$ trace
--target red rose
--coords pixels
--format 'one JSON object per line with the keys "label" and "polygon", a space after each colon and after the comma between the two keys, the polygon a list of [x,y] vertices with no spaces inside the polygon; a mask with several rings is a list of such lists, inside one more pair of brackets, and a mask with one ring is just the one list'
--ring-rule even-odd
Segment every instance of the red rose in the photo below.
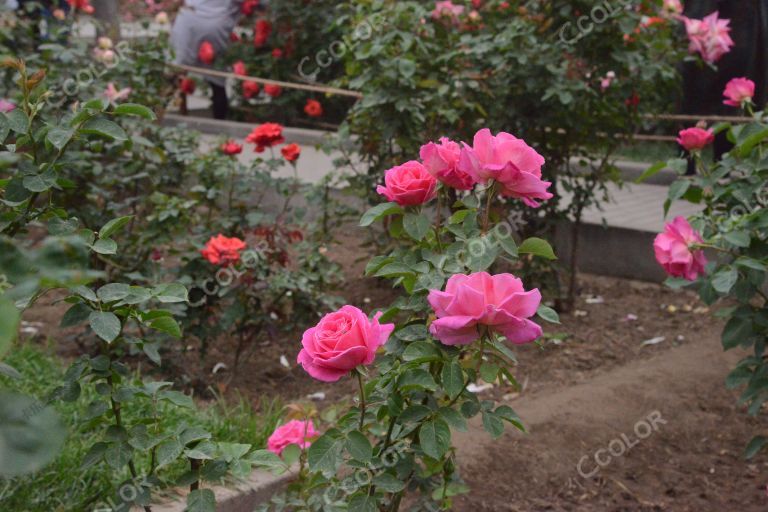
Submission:
{"label": "red rose", "polygon": [[264,90],[266,94],[274,98],[275,98],[279,97],[282,93],[282,88],[278,85],[268,84],[264,86]]}
{"label": "red rose", "polygon": [[243,61],[238,61],[234,63],[232,68],[234,73],[238,75],[246,75],[247,73],[246,66]]}
{"label": "red rose", "polygon": [[192,78],[185,77],[180,80],[179,87],[180,91],[185,94],[189,95],[194,93],[196,86],[195,82]]}
{"label": "red rose", "polygon": [[201,255],[211,263],[215,265],[219,265],[223,266],[229,263],[239,261],[240,257],[240,251],[246,248],[246,244],[241,240],[237,238],[229,238],[220,234],[210,239],[201,251]]}
{"label": "red rose", "polygon": [[304,112],[311,117],[320,117],[323,113],[323,109],[321,103],[313,99],[308,99],[306,104],[304,108]]}
{"label": "red rose", "polygon": [[257,47],[262,47],[267,41],[272,31],[272,26],[270,22],[266,20],[261,19],[256,22],[254,29],[254,45]]}
{"label": "red rose", "polygon": [[243,90],[243,95],[246,99],[250,99],[258,94],[260,90],[260,86],[259,83],[251,81],[245,81],[242,86]]}
{"label": "red rose", "polygon": [[266,147],[270,147],[284,142],[284,138],[282,134],[283,127],[279,124],[275,123],[265,123],[258,126],[246,137],[246,142],[256,144],[255,152],[262,153]]}
{"label": "red rose", "polygon": [[296,161],[299,157],[301,152],[301,148],[297,144],[293,143],[283,147],[281,150],[282,155],[288,162],[292,162]]}
{"label": "red rose", "polygon": [[706,129],[696,127],[685,129],[680,131],[678,135],[677,142],[688,151],[693,151],[700,150],[714,142],[714,133],[712,129],[704,130]]}
{"label": "red rose", "polygon": [[230,40],[232,43],[236,43],[241,41],[241,37],[235,32],[234,31],[230,33]]}
{"label": "red rose", "polygon": [[259,5],[259,0],[244,0],[241,6],[241,10],[242,14],[246,16],[250,16]]}
{"label": "red rose", "polygon": [[243,146],[232,140],[228,140],[228,141],[224,143],[219,147],[224,154],[232,156],[242,153]]}
{"label": "red rose", "polygon": [[279,48],[275,48],[272,50],[272,54],[273,58],[278,59],[282,58],[283,56],[283,50]]}
{"label": "red rose", "polygon": [[215,51],[212,44],[207,41],[203,41],[199,48],[198,55],[198,59],[205,64],[209,65],[212,64],[215,58]]}
{"label": "red rose", "polygon": [[86,14],[94,14],[94,8],[90,4],[89,0],[67,0],[67,2],[74,11],[80,10]]}

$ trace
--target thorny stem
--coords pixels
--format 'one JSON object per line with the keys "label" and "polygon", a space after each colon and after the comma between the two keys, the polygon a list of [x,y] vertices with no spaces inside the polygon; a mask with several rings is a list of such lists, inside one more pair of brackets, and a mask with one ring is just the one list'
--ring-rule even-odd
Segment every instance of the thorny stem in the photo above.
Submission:
{"label": "thorny stem", "polygon": [[362,373],[358,370],[356,370],[357,377],[359,388],[361,409],[359,425],[359,429],[362,433],[363,428],[366,410],[366,400],[363,382],[362,377]]}
{"label": "thorny stem", "polygon": [[487,233],[490,221],[490,214],[492,202],[496,194],[497,187],[495,182],[491,181],[488,186],[486,190],[487,195],[482,230],[482,234]]}

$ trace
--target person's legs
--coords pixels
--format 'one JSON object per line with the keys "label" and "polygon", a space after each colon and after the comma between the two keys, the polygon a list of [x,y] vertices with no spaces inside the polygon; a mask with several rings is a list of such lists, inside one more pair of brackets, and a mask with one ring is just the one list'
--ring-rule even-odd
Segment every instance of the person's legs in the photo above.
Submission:
{"label": "person's legs", "polygon": [[214,84],[209,82],[212,89],[212,110],[214,119],[226,119],[228,116],[229,107],[227,94],[224,86]]}

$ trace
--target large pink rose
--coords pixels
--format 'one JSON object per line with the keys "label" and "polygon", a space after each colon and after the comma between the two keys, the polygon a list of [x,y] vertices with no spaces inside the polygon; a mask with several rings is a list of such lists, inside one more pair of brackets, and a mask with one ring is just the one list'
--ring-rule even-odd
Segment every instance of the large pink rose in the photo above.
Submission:
{"label": "large pink rose", "polygon": [[739,107],[745,102],[750,102],[754,96],[755,92],[755,84],[753,81],[746,78],[734,78],[727,83],[723,94],[726,99],[723,103],[728,106]]}
{"label": "large pink rose", "polygon": [[734,42],[730,36],[730,20],[726,19],[719,19],[719,12],[715,11],[702,19],[693,19],[683,16],[680,17],[684,23],[689,40],[689,54],[699,53],[704,61],[710,63],[715,63],[734,46]]}
{"label": "large pink rose", "polygon": [[469,345],[480,337],[478,326],[487,326],[490,330],[502,334],[512,343],[519,344],[530,342],[541,336],[542,330],[540,326],[528,319],[536,314],[541,301],[541,295],[538,288],[525,292],[522,280],[508,273],[493,275],[483,272],[468,275],[458,274],[449,278],[445,291],[431,290],[427,299],[438,317],[430,326],[430,332],[445,345]]}
{"label": "large pink rose", "polygon": [[710,144],[714,141],[714,134],[712,129],[704,130],[706,129],[696,127],[685,129],[680,131],[678,135],[677,142],[688,151],[700,150]]}
{"label": "large pink rose", "polygon": [[385,344],[394,329],[394,324],[379,324],[378,320],[382,313],[377,313],[371,321],[360,309],[346,304],[339,310],[324,316],[316,326],[305,331],[302,340],[303,347],[298,356],[297,361],[313,378],[326,382],[335,382],[358,366],[371,364],[379,347]]}
{"label": "large pink rose", "polygon": [[541,168],[546,160],[523,141],[508,133],[502,132],[494,137],[488,128],[481,130],[475,135],[472,148],[465,143],[461,153],[458,169],[470,175],[479,183],[486,183],[491,179],[501,184],[501,195],[520,198],[531,207],[541,206],[536,200],[546,200],[554,197],[547,190],[552,184],[541,179],[542,175]]}
{"label": "large pink rose", "polygon": [[474,179],[468,174],[458,169],[458,165],[461,152],[461,148],[459,144],[447,138],[442,137],[439,144],[430,142],[420,148],[420,157],[427,171],[440,181],[446,185],[459,190],[471,190],[475,183]]}
{"label": "large pink rose", "polygon": [[311,440],[317,437],[319,434],[315,429],[312,421],[291,420],[285,424],[275,429],[268,439],[267,444],[268,450],[280,456],[286,447],[293,444],[298,445],[302,450],[308,448],[311,444]]}
{"label": "large pink rose", "polygon": [[389,201],[393,201],[402,206],[411,206],[423,204],[433,199],[436,195],[437,181],[422,164],[416,161],[411,161],[386,171],[385,176],[385,186],[377,186],[377,193],[386,197]]}
{"label": "large pink rose", "polygon": [[665,225],[664,232],[657,235],[653,244],[656,259],[670,276],[684,278],[691,281],[696,280],[699,274],[704,274],[707,261],[702,249],[693,249],[691,245],[702,243],[702,237],[696,232],[684,217],[680,216]]}

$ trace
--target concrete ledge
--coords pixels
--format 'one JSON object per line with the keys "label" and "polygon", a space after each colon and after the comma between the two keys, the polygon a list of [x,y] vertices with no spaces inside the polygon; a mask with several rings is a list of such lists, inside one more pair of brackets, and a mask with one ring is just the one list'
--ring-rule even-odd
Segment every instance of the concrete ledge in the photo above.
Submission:
{"label": "concrete ledge", "polygon": [[[231,487],[219,486],[211,488],[215,493],[217,502],[217,512],[252,512],[259,505],[267,501],[277,493],[281,492],[295,476],[294,470],[280,476],[276,476],[268,472],[254,470],[250,477],[245,481],[235,484]],[[188,488],[178,493],[180,497],[178,500],[157,505],[153,504],[151,509],[155,512],[183,512],[186,507],[186,497],[188,493]]]}
{"label": "concrete ledge", "polygon": [[[623,160],[616,160],[615,165],[620,169],[622,178],[626,182],[633,182],[645,172],[649,168],[654,164],[650,163]],[[665,168],[653,176],[643,181],[643,184],[668,186],[678,178],[677,173],[670,169]],[[581,164],[584,158],[571,158],[571,165],[587,171],[587,166]]]}

